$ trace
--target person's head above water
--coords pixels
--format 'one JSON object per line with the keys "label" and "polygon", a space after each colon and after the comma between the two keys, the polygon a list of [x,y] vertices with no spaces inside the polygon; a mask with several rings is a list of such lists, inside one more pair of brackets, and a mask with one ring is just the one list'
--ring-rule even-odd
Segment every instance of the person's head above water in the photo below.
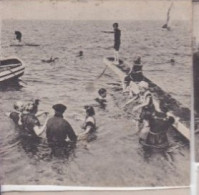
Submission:
{"label": "person's head above water", "polygon": [[20,43],[22,38],[22,33],[19,31],[15,31],[16,38]]}
{"label": "person's head above water", "polygon": [[13,106],[16,111],[22,112],[24,110],[25,106],[25,105],[22,101],[18,101],[16,102],[15,102]]}
{"label": "person's head above water", "polygon": [[114,29],[116,29],[120,26],[119,25],[118,23],[114,23],[113,26]]}
{"label": "person's head above water", "polygon": [[141,62],[141,56],[140,55],[136,55],[133,60],[133,63],[137,65],[138,63],[140,66]]}
{"label": "person's head above water", "polygon": [[98,94],[102,97],[105,98],[107,94],[107,90],[104,88],[102,88],[98,90]]}
{"label": "person's head above water", "polygon": [[141,92],[142,90],[142,92],[147,90],[149,88],[149,84],[147,82],[143,81],[139,82],[138,85]]}
{"label": "person's head above water", "polygon": [[65,105],[61,104],[56,104],[51,107],[54,109],[56,113],[60,113],[63,114],[67,108]]}
{"label": "person's head above water", "polygon": [[86,105],[85,107],[84,105],[84,107],[86,111],[87,116],[94,116],[95,114],[94,108],[91,106]]}
{"label": "person's head above water", "polygon": [[162,101],[159,103],[159,106],[162,112],[167,113],[169,111],[168,106],[167,104]]}

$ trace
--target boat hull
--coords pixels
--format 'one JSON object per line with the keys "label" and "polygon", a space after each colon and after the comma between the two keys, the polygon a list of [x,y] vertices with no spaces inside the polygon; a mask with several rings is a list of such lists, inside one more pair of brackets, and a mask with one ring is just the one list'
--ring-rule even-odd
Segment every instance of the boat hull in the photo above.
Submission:
{"label": "boat hull", "polygon": [[17,59],[4,59],[6,60],[1,60],[0,63],[0,84],[2,84],[6,82],[10,82],[16,80],[24,74],[25,68],[21,61]]}
{"label": "boat hull", "polygon": [[[159,101],[166,105],[169,110],[172,114],[171,114],[174,118],[175,120],[174,127],[182,136],[188,140],[190,140],[190,111],[189,109],[182,106],[178,101],[171,97],[171,95],[165,92],[158,86],[150,80],[148,78],[144,77],[144,81],[146,81],[149,85],[149,89],[153,94],[154,100],[154,104],[159,105]],[[113,61],[114,59],[115,58],[107,57],[109,58],[104,58],[104,62],[111,70],[116,73],[122,82],[123,82],[125,76],[126,76],[130,69],[130,67],[121,60],[119,61],[119,65],[114,65]]]}

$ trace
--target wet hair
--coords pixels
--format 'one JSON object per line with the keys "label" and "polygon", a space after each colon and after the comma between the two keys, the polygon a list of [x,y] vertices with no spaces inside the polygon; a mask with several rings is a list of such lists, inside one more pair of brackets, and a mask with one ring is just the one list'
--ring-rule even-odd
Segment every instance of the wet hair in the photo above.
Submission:
{"label": "wet hair", "polygon": [[161,111],[165,113],[168,112],[168,105],[162,102],[161,101],[159,106],[161,110]]}
{"label": "wet hair", "polygon": [[34,102],[34,104],[38,105],[40,101],[39,99],[35,99]]}
{"label": "wet hair", "polygon": [[134,64],[141,64],[141,56],[137,55],[139,56],[135,56],[134,61],[133,59]]}
{"label": "wet hair", "polygon": [[174,117],[171,117],[171,115],[168,119],[169,123],[172,125],[175,121]]}
{"label": "wet hair", "polygon": [[87,106],[89,105],[83,107],[85,108],[87,114],[90,116],[96,115],[95,114],[95,112],[93,107],[91,106]]}
{"label": "wet hair", "polygon": [[102,88],[98,90],[98,94],[102,94],[107,92],[108,91],[104,88]]}
{"label": "wet hair", "polygon": [[113,23],[113,28],[115,26],[117,29],[119,25],[117,24],[119,23]]}

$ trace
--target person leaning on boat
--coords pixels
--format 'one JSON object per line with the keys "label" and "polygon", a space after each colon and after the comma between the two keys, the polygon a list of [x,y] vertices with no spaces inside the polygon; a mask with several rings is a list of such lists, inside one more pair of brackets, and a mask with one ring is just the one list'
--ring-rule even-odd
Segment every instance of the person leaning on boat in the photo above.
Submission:
{"label": "person leaning on boat", "polygon": [[139,82],[143,81],[142,66],[143,66],[141,62],[141,58],[140,56],[136,56],[133,62],[133,66],[131,70],[130,70],[128,74],[124,79],[123,83],[124,87],[123,85],[123,90],[124,90],[129,86],[131,82],[139,83]]}
{"label": "person leaning on boat", "polygon": [[148,121],[148,115],[153,115],[155,111],[155,107],[153,102],[153,98],[151,92],[149,90],[149,86],[147,82],[143,81],[141,81],[138,85],[140,90],[139,97],[139,104],[133,108],[134,113],[136,110],[141,109],[141,112],[139,118],[139,122],[140,126],[142,126],[146,119],[146,117]]}
{"label": "person leaning on boat", "polygon": [[145,140],[140,140],[140,142],[143,146],[143,148],[145,152],[145,157],[147,158],[151,156],[153,151],[153,150],[158,151],[160,151],[167,160],[173,160],[172,155],[173,154],[168,153],[167,150],[169,148],[169,144],[168,135],[167,136],[168,131],[172,126],[172,125],[175,121],[173,117],[167,115],[167,111],[168,111],[166,107],[161,107],[162,112],[156,112],[155,115],[151,115],[149,121],[149,131],[147,135]]}
{"label": "person leaning on boat", "polygon": [[46,130],[47,142],[48,140],[49,146],[53,147],[56,146],[61,147],[66,146],[67,143],[66,140],[68,137],[72,142],[76,142],[77,138],[77,137],[73,129],[69,123],[68,122],[68,121],[63,118],[63,114],[67,108],[65,105],[61,104],[55,104],[52,108],[54,109],[55,113],[55,115],[47,121]]}

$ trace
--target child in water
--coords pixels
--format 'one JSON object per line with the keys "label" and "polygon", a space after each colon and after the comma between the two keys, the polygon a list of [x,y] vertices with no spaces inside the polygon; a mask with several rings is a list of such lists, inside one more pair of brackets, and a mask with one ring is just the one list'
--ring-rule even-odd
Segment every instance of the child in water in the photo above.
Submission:
{"label": "child in water", "polygon": [[103,88],[102,88],[98,90],[99,97],[95,99],[99,104],[100,106],[100,108],[105,109],[107,105],[107,99],[106,101],[107,94],[107,90]]}
{"label": "child in water", "polygon": [[84,132],[78,136],[80,141],[80,139],[85,139],[89,141],[90,140],[89,137],[90,139],[89,135],[93,134],[96,130],[96,121],[94,116],[95,114],[94,108],[91,106],[86,106],[84,107],[86,111],[86,116],[83,124],[82,127],[84,130]]}

